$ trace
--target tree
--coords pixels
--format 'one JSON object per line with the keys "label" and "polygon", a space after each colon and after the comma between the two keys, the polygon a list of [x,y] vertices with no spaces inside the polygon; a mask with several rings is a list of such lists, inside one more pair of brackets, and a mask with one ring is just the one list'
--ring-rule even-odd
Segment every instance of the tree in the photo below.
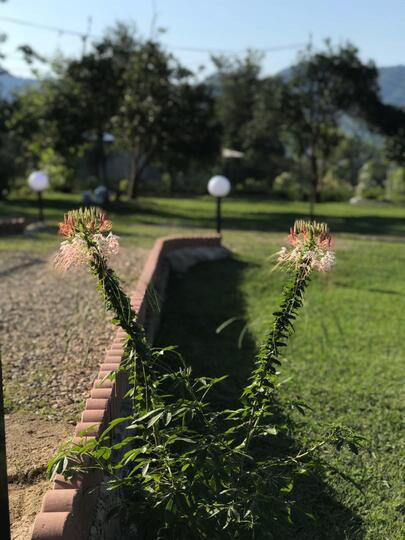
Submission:
{"label": "tree", "polygon": [[180,81],[186,75],[175,62],[172,56],[165,52],[159,43],[149,40],[140,45],[132,54],[123,81],[123,98],[117,113],[113,120],[114,132],[118,145],[130,152],[132,159],[132,167],[128,184],[128,196],[133,198],[138,195],[140,179],[145,168],[157,154],[166,154],[173,127],[173,121],[180,119],[175,117],[175,82]]}
{"label": "tree", "polygon": [[[67,84],[63,85],[59,79],[42,80],[38,86],[29,88],[19,95],[13,105],[13,112],[7,123],[10,134],[19,144],[20,151],[16,159],[21,167],[26,170],[39,167],[43,155],[51,148],[55,158],[64,166],[72,170],[86,143],[83,134],[85,130],[85,122],[79,111],[75,106],[76,100],[74,92],[70,92],[70,88]],[[69,189],[68,178],[64,188]]]}
{"label": "tree", "polygon": [[405,124],[404,127],[400,127],[395,135],[386,137],[385,142],[385,154],[388,159],[397,163],[401,165],[405,165]]}
{"label": "tree", "polygon": [[[39,81],[38,86],[28,89],[17,98],[13,116],[9,124],[14,136],[18,137],[23,151],[21,157],[27,168],[37,167],[45,162],[50,163],[54,170],[73,170],[86,149],[91,148],[95,144],[95,173],[101,183],[106,183],[104,136],[111,127],[111,118],[116,113],[122,97],[124,72],[127,68],[129,59],[137,43],[131,28],[119,23],[99,41],[94,43],[90,52],[78,60],[61,57],[55,59],[52,63],[53,76]],[[64,188],[71,188],[67,177]]]}
{"label": "tree", "polygon": [[215,102],[210,88],[205,83],[197,83],[192,80],[186,79],[172,87],[174,105],[172,109],[171,132],[164,153],[159,155],[159,162],[170,174],[171,183],[170,192],[174,190],[174,180],[179,174],[188,172],[192,168],[201,170],[213,165],[219,156],[220,138],[220,126],[215,113]]}
{"label": "tree", "polygon": [[[103,185],[107,183],[105,167],[106,163],[105,141],[105,134],[112,129],[111,119],[116,115],[122,98],[124,77],[132,54],[137,47],[137,42],[133,30],[128,26],[120,23],[111,30],[99,41],[94,43],[91,52],[77,60],[71,60],[67,61],[60,75],[63,83],[76,97],[77,103],[75,109],[80,111],[82,121],[78,127],[80,131],[85,124],[85,131],[78,134],[79,138],[85,136],[88,141],[95,141],[95,173]],[[76,118],[69,118],[70,109],[66,121],[75,124]]]}
{"label": "tree", "polygon": [[19,152],[19,148],[16,140],[12,137],[10,135],[7,125],[13,109],[13,104],[3,99],[0,99],[0,199],[6,198],[13,186],[13,182],[19,171],[19,166],[18,162],[15,158]]}
{"label": "tree", "polygon": [[218,117],[222,127],[222,142],[224,146],[240,150],[244,148],[246,137],[246,129],[253,116],[254,104],[260,84],[261,56],[251,50],[244,59],[228,58],[224,56],[214,57],[212,59],[217,70],[218,84],[216,104]]}
{"label": "tree", "polygon": [[[299,57],[299,62],[293,69],[292,75],[286,86],[285,112],[289,130],[301,154],[309,160],[311,171],[311,214],[313,211],[315,202],[320,200],[321,181],[335,146],[339,141],[339,125],[343,112],[363,119],[376,128],[388,132],[394,130],[398,122],[397,112],[394,107],[385,106],[379,99],[378,73],[374,63],[364,63],[359,59],[357,50],[351,43],[334,49],[327,40],[325,50],[314,53],[310,47]],[[389,116],[383,120],[383,110]]]}
{"label": "tree", "polygon": [[251,50],[243,60],[223,57],[213,58],[218,71],[217,80],[217,112],[222,128],[222,146],[238,150],[244,152],[244,159],[234,167],[228,166],[230,174],[234,180],[242,182],[248,177],[256,178],[269,182],[285,168],[285,153],[281,135],[282,129],[282,82],[277,78],[270,77],[260,80],[261,56]]}
{"label": "tree", "polygon": [[266,180],[270,188],[275,177],[289,167],[290,161],[286,154],[286,148],[283,138],[283,126],[284,122],[282,104],[283,106],[283,83],[278,77],[268,77],[260,81],[253,104],[252,117],[245,127],[245,139],[243,147],[245,165],[250,175]]}

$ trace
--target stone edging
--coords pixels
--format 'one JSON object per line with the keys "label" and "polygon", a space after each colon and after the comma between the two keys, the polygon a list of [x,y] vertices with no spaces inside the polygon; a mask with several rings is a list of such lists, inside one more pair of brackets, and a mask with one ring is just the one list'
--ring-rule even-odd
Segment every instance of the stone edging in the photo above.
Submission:
{"label": "stone edging", "polygon": [[[101,472],[93,472],[81,476],[77,475],[71,480],[67,481],[60,475],[54,481],[53,487],[44,496],[40,513],[36,517],[33,527],[32,540],[87,540],[97,502],[98,494],[97,486],[101,483],[103,477]],[[154,305],[157,299],[161,304],[163,299],[170,269],[170,255],[179,250],[186,252],[198,247],[195,263],[202,259],[201,248],[221,248],[221,235],[200,237],[167,237],[156,240],[147,260],[140,278],[131,297],[132,306],[138,315],[138,320],[144,325],[149,341],[153,342],[159,323],[159,311],[148,300],[148,295],[153,293]],[[122,359],[125,332],[119,329],[100,366],[98,375],[91,390],[80,421],[74,431],[76,439],[83,430],[88,429],[87,437],[96,437],[104,430],[111,419],[118,416],[123,398],[127,390],[127,381],[119,375],[115,381],[103,380],[106,375],[117,368]]]}

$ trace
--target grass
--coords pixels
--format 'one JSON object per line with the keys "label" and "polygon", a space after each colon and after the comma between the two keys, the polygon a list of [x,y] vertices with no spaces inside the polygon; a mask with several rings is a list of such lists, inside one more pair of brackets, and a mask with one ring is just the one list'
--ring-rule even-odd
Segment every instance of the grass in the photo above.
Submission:
{"label": "grass", "polygon": [[[192,198],[172,198],[144,197],[135,202],[112,203],[109,214],[114,221],[117,234],[121,235],[124,244],[130,245],[135,242],[142,247],[149,247],[154,239],[164,234],[171,234],[212,230],[214,226],[214,204],[212,198],[207,196]],[[271,201],[261,197],[247,199],[239,198],[230,198],[223,202],[223,227],[227,231],[226,238],[239,245],[241,232],[285,233],[296,218],[308,216],[308,204],[303,202],[289,202]],[[380,237],[386,236],[398,238],[405,236],[405,207],[380,204],[354,206],[343,203],[323,203],[317,206],[317,220],[327,220],[334,232],[349,235],[364,235]],[[80,206],[80,196],[73,194],[47,193],[45,199],[45,219],[50,228],[48,232],[35,233],[29,236],[0,237],[0,251],[12,249],[37,251],[39,252],[57,248],[58,240],[54,233],[66,210]],[[0,218],[15,216],[23,216],[29,221],[35,221],[37,216],[36,200],[33,196],[24,198],[13,198],[6,202],[0,202]]]}
{"label": "grass", "polygon": [[[327,422],[340,422],[353,426],[370,440],[370,452],[354,456],[346,452],[327,455],[333,465],[343,470],[360,486],[362,491],[335,475],[311,479],[297,488],[303,508],[316,515],[316,521],[300,519],[290,537],[299,539],[402,540],[405,536],[403,517],[405,508],[403,482],[404,475],[403,438],[405,355],[405,281],[405,246],[401,243],[405,236],[405,208],[381,205],[353,206],[346,204],[329,203],[317,206],[319,217],[328,221],[336,236],[337,266],[331,275],[316,277],[312,283],[282,370],[281,403],[300,395],[314,410],[304,418],[295,418],[297,445],[304,439],[314,440]],[[308,207],[303,203],[279,203],[258,199],[235,199],[226,200],[224,206],[224,243],[235,251],[235,259],[221,262],[201,264],[184,277],[173,277],[164,310],[160,338],[164,344],[177,344],[198,373],[231,374],[230,380],[222,388],[221,398],[225,401],[237,394],[251,367],[253,353],[269,324],[278,299],[283,276],[280,272],[271,273],[271,262],[267,256],[279,249],[288,228],[296,217],[305,217]],[[214,209],[213,201],[207,197],[192,199],[141,198],[137,203],[115,205],[110,213],[123,244],[149,247],[156,237],[169,234],[212,230]],[[55,249],[58,242],[53,232],[29,237],[0,238],[0,250],[16,249],[45,250]],[[54,228],[67,208],[78,204],[77,197],[48,195],[45,218]],[[36,216],[30,200],[14,200],[0,207],[0,214]],[[220,323],[234,315],[242,318],[218,335],[214,331]],[[238,348],[238,337],[247,322],[242,350]]]}

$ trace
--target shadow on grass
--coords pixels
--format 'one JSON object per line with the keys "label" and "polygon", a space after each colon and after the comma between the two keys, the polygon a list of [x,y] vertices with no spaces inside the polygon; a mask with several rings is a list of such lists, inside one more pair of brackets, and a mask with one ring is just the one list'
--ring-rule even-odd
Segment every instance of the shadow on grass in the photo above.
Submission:
{"label": "shadow on grass", "polygon": [[[319,213],[315,215],[315,220],[326,222],[335,233],[342,233],[377,236],[401,236],[405,234],[405,218],[369,215],[365,216],[332,216]],[[262,232],[284,232],[290,228],[296,219],[308,219],[310,214],[303,212],[298,213],[273,211],[272,213],[260,212],[244,213],[239,216],[228,215],[224,212],[222,222],[223,230],[254,230]],[[147,218],[151,216],[157,216],[166,223],[191,228],[206,228],[213,229],[213,217],[193,216],[186,216],[180,213],[172,212],[166,212],[158,208],[149,208],[148,211],[141,211],[139,222],[146,224],[156,224],[155,220]]]}
{"label": "shadow on grass", "polygon": [[[218,386],[214,399],[216,407],[227,407],[235,404],[250,372],[256,348],[252,336],[246,332],[243,343],[243,348],[239,349],[237,345],[243,323],[230,325],[224,332],[218,335],[215,331],[218,326],[230,317],[245,317],[245,305],[240,289],[243,274],[248,266],[244,263],[236,260],[230,259],[218,262],[201,263],[192,269],[185,276],[171,275],[167,296],[163,309],[158,345],[162,346],[177,344],[186,361],[192,366],[194,374],[216,376],[229,374],[229,378]],[[295,495],[299,511],[290,530],[276,540],[342,540],[346,539],[359,540],[364,537],[361,519],[337,500],[331,488],[319,477],[306,477],[296,482]],[[293,440],[278,441],[275,453],[294,453],[295,444]],[[315,521],[309,518],[306,514],[314,514]]]}
{"label": "shadow on grass", "polygon": [[[184,204],[179,205],[179,199],[173,199],[173,204],[163,204],[151,198],[137,201],[111,202],[106,210],[114,217],[123,217],[127,223],[135,223],[151,225],[176,226],[190,228],[202,228],[213,229],[214,214],[212,205],[201,202],[201,207],[188,207]],[[223,228],[230,230],[255,230],[265,232],[285,232],[293,223],[296,218],[309,218],[307,209],[297,212],[291,211],[291,204],[282,201],[278,202],[276,211],[272,206],[268,211],[255,211],[256,204],[262,204],[266,202],[266,198],[248,197],[237,199],[232,199],[223,208]],[[354,206],[352,210],[342,206],[342,215],[332,216],[326,214],[322,204],[316,206],[316,220],[327,221],[334,232],[377,236],[394,236],[399,237],[405,235],[405,208],[404,216],[392,215],[382,216],[373,214],[374,207],[370,206],[368,215],[355,215],[358,210]],[[0,214],[13,215],[20,215],[34,219],[33,213],[36,208],[36,201],[27,198],[11,201],[0,208]],[[70,209],[79,207],[81,202],[61,197],[47,198],[44,203],[47,212],[58,216]],[[352,215],[344,215],[345,211]]]}

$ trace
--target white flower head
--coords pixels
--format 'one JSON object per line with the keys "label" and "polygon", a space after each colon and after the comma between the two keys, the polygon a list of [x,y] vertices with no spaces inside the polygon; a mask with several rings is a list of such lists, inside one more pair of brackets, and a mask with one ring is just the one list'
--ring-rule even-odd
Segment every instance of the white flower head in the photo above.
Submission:
{"label": "white flower head", "polygon": [[313,222],[296,221],[292,229],[288,238],[291,248],[283,247],[277,254],[279,264],[294,268],[305,267],[308,272],[315,269],[321,272],[329,272],[335,263],[335,255],[331,248],[331,236],[328,228],[326,224]]}

